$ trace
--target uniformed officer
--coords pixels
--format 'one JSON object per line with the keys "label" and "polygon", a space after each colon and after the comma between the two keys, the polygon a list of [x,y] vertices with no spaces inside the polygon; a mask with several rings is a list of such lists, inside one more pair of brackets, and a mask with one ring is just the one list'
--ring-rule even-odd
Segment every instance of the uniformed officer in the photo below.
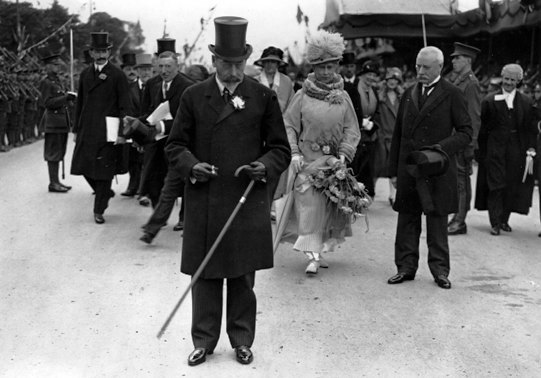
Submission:
{"label": "uniformed officer", "polygon": [[68,106],[73,106],[73,102],[76,97],[74,93],[65,90],[59,77],[59,73],[62,63],[59,54],[48,54],[42,60],[46,66],[46,71],[47,75],[40,83],[39,89],[41,94],[40,100],[40,104],[45,110],[40,122],[40,128],[45,132],[44,149],[44,158],[48,165],[49,181],[48,192],[64,193],[68,191],[71,187],[61,183],[59,179],[59,162],[63,162],[66,151],[68,134],[71,128]]}
{"label": "uniformed officer", "polygon": [[462,90],[467,100],[468,112],[470,117],[473,130],[472,141],[470,145],[456,155],[457,163],[457,179],[459,199],[459,205],[458,212],[454,214],[448,226],[448,235],[467,234],[466,216],[469,210],[472,196],[472,192],[470,176],[472,173],[472,163],[474,156],[474,150],[477,149],[477,137],[479,132],[481,120],[480,121],[482,93],[479,82],[472,70],[472,64],[480,50],[474,47],[462,43],[456,42],[454,45],[454,52],[451,54],[453,69],[447,78],[450,82]]}

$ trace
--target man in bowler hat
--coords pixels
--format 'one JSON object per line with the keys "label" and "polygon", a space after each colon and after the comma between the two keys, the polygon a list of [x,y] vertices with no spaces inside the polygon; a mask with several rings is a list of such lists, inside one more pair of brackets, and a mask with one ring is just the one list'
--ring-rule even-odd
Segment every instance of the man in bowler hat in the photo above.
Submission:
{"label": "man in bowler hat", "polygon": [[[431,45],[420,50],[416,59],[416,65],[418,84],[407,89],[402,97],[392,138],[389,165],[389,173],[397,191],[393,207],[398,214],[395,244],[395,262],[398,273],[388,279],[388,284],[398,284],[415,278],[418,267],[422,214],[426,214],[426,228],[428,251],[428,265],[436,283],[440,288],[451,289],[451,283],[448,278],[450,267],[447,226],[449,213],[456,212],[458,202],[455,154],[471,142],[472,129],[465,99],[461,90],[444,79],[440,76],[444,60],[441,50]],[[440,175],[425,178],[419,186],[419,178],[413,176],[407,168],[408,158],[412,153],[429,146],[433,150],[441,150],[450,161],[448,169]]]}
{"label": "man in bowler hat", "polygon": [[75,145],[70,172],[74,175],[83,175],[95,193],[94,206],[94,221],[98,224],[103,224],[105,220],[103,214],[108,205],[109,199],[113,197],[114,193],[111,188],[112,179],[116,172],[116,157],[115,144],[124,142],[121,132],[122,128],[118,127],[118,134],[115,141],[107,137],[107,128],[106,117],[120,121],[125,115],[133,113],[130,105],[128,82],[122,70],[109,62],[112,44],[108,40],[108,33],[104,32],[91,33],[90,54],[93,60],[93,64],[83,70],[80,77],[73,130]]}
{"label": "man in bowler hat", "polygon": [[59,74],[62,66],[62,62],[59,54],[48,54],[41,59],[45,65],[47,76],[40,83],[39,88],[41,95],[40,100],[40,104],[45,110],[40,123],[40,129],[43,130],[45,136],[44,143],[44,158],[47,162],[49,177],[49,184],[48,188],[49,192],[65,193],[72,188],[60,182],[59,177],[59,166],[61,161],[63,165],[64,158],[66,151],[68,134],[71,129],[71,124],[69,114],[69,107],[73,106],[76,97],[75,93],[67,92],[63,87]]}
{"label": "man in bowler hat", "polygon": [[474,154],[474,150],[477,149],[477,138],[481,123],[481,104],[482,94],[479,82],[472,70],[472,64],[480,50],[472,46],[456,42],[454,45],[454,50],[451,55],[453,68],[447,79],[462,90],[466,99],[468,108],[468,113],[471,119],[473,131],[472,142],[464,149],[456,154],[457,164],[457,177],[459,201],[458,211],[453,216],[448,226],[448,235],[467,234],[466,216],[469,210],[472,197],[472,192],[470,176],[473,172],[472,165]]}
{"label": "man in bowler hat", "polygon": [[[253,359],[251,348],[255,336],[256,298],[254,291],[255,271],[273,267],[273,252],[270,210],[274,189],[281,173],[288,167],[291,153],[276,92],[244,76],[244,68],[253,48],[245,41],[248,20],[236,17],[220,17],[215,19],[216,45],[209,45],[216,74],[186,90],[165,149],[172,169],[181,174],[186,183],[185,192],[186,209],[182,251],[181,272],[193,276],[252,179],[256,182],[252,190],[197,281],[192,288],[192,339],[195,348],[188,358],[188,365],[198,365],[206,360],[207,355],[212,354],[217,344],[221,327],[223,279],[227,279],[227,304],[226,325],[230,343],[235,350],[236,360],[242,364],[250,364]],[[236,178],[235,172],[244,167]]]}

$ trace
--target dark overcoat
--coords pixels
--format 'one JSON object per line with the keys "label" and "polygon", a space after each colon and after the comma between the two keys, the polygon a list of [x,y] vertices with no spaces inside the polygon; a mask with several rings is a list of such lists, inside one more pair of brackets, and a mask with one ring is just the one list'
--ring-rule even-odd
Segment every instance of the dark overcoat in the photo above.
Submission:
{"label": "dark overcoat", "polygon": [[142,103],[143,91],[139,85],[139,80],[134,80],[136,81],[129,82],[129,94],[130,98],[131,106],[133,113],[132,115],[135,117],[140,117],[142,110]]}
{"label": "dark overcoat", "polygon": [[257,160],[266,165],[267,183],[258,181],[202,274],[203,278],[230,278],[273,266],[273,252],[270,210],[274,188],[281,174],[289,165],[291,153],[276,93],[246,76],[233,94],[244,99],[246,108],[236,111],[231,103],[224,103],[214,76],[187,89],[181,100],[181,104],[165,149],[172,169],[176,170],[185,180],[189,180],[192,167],[199,162],[206,162],[218,167],[218,176],[206,182],[186,183],[184,197],[186,205],[181,268],[182,273],[193,275],[199,266],[240,199],[250,180],[245,174],[234,177],[235,171],[241,166]]}
{"label": "dark overcoat", "polygon": [[[531,206],[535,177],[529,174],[523,184],[522,180],[526,158],[526,151],[531,148],[536,148],[537,125],[536,111],[531,100],[517,91],[513,103],[515,118],[521,153],[519,158],[513,162],[506,160],[504,152],[511,136],[511,131],[509,125],[509,113],[505,100],[495,100],[496,96],[504,93],[500,91],[489,95],[483,100],[481,107],[481,128],[479,134],[479,164],[476,190],[475,207],[479,210],[488,210],[487,203],[489,190],[501,189],[505,188],[506,204],[510,211],[527,215]],[[514,167],[512,172],[507,171],[510,166]]]}
{"label": "dark overcoat", "polygon": [[[121,117],[133,114],[130,103],[128,82],[124,72],[109,62],[103,68],[100,74],[95,73],[94,65],[91,65],[82,71],[80,77],[73,132],[77,134],[71,167],[71,175],[84,175],[97,180],[111,180],[116,172],[116,154],[113,142],[107,142],[106,133],[106,117]],[[119,126],[119,134],[122,130],[122,126]]]}
{"label": "dark overcoat", "polygon": [[431,215],[441,216],[456,212],[458,204],[456,161],[454,155],[470,143],[472,136],[472,128],[465,99],[461,90],[441,78],[420,110],[418,101],[420,89],[420,83],[408,88],[402,97],[399,108],[391,146],[389,165],[389,172],[391,177],[397,177],[397,194],[393,207],[395,211],[414,214],[422,212],[422,208],[416,184],[416,179],[407,172],[406,165],[406,158],[412,151],[416,151],[425,146],[440,145],[450,158],[449,169],[442,175],[425,179],[434,205],[434,211]]}
{"label": "dark overcoat", "polygon": [[[173,118],[176,116],[178,109],[181,97],[185,90],[195,82],[185,75],[180,73],[174,77],[164,99],[162,88],[163,81],[160,76],[150,79],[147,83],[144,96],[142,114],[140,118],[144,121],[162,102],[169,101],[170,111]],[[143,184],[143,188],[146,189],[149,180],[153,180],[157,178],[162,181],[167,171],[167,160],[164,152],[164,148],[167,138],[163,138],[145,146],[145,162],[141,177]],[[171,119],[164,122],[165,129],[164,134],[169,135],[173,122]]]}

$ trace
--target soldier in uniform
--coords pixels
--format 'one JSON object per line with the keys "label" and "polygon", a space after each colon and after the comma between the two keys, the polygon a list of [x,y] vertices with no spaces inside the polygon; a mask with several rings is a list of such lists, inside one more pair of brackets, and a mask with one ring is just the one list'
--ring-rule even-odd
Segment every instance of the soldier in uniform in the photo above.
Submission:
{"label": "soldier in uniform", "polygon": [[45,133],[44,148],[44,158],[48,165],[49,179],[49,192],[66,193],[71,187],[61,183],[59,179],[59,165],[61,161],[63,162],[66,151],[68,134],[71,127],[68,105],[72,105],[76,97],[73,92],[67,92],[64,88],[59,76],[59,72],[62,64],[59,54],[51,54],[44,57],[42,60],[46,67],[47,76],[40,82],[39,88],[41,95],[40,100],[40,104],[45,110],[40,123],[40,128]]}
{"label": "soldier in uniform", "polygon": [[[8,113],[10,113],[10,103],[9,90],[7,87],[7,76],[4,71],[0,70],[0,152],[6,152],[10,150],[6,142],[7,122]],[[0,62],[4,63],[3,57]]]}
{"label": "soldier in uniform", "polygon": [[452,58],[453,70],[447,77],[448,81],[461,89],[466,99],[468,108],[468,113],[471,119],[473,131],[472,140],[470,144],[456,155],[457,165],[457,178],[459,201],[458,211],[453,216],[448,225],[448,235],[467,234],[466,216],[469,210],[472,197],[472,192],[470,176],[473,172],[472,167],[472,163],[474,156],[474,150],[477,149],[477,138],[481,123],[481,104],[482,94],[479,82],[472,70],[472,63],[480,51],[475,47],[456,42],[454,45],[454,52],[451,54]]}

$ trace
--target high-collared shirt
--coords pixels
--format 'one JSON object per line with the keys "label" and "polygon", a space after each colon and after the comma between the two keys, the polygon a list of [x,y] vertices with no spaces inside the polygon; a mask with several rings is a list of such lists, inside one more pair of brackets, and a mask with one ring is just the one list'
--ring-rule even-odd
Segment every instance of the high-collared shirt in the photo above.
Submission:
{"label": "high-collared shirt", "polygon": [[422,85],[423,89],[423,93],[421,94],[424,94],[424,88],[429,88],[427,93],[426,96],[429,96],[433,90],[437,82],[441,79],[441,75],[438,75],[435,80],[434,80],[430,83],[425,85],[425,84]]}
{"label": "high-collared shirt", "polygon": [[354,84],[355,80],[355,76],[353,76],[350,78],[348,78],[344,76],[344,82]]}
{"label": "high-collared shirt", "polygon": [[106,64],[107,66],[108,60],[106,63],[102,65],[94,64],[94,67],[97,72],[101,72],[105,66]]}

